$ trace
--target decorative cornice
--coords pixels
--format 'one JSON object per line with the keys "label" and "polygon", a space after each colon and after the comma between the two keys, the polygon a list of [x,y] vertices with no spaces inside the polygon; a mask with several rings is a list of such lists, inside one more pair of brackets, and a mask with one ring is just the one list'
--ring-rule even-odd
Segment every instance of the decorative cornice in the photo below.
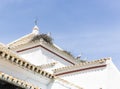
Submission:
{"label": "decorative cornice", "polygon": [[56,62],[51,63],[45,64],[38,66],[36,67],[43,69],[45,69],[50,68],[54,66],[55,66]]}
{"label": "decorative cornice", "polygon": [[76,72],[80,71],[91,70],[89,69],[94,69],[102,67],[106,67],[107,66],[106,61],[112,59],[110,58],[105,58],[103,59],[97,60],[89,62],[86,62],[74,65],[70,66],[62,67],[63,68],[54,69],[53,71],[56,76],[67,74]]}
{"label": "decorative cornice", "polygon": [[53,75],[45,71],[44,71],[36,66],[30,63],[25,61],[24,59],[20,57],[14,52],[6,48],[6,46],[2,44],[0,44],[0,56],[5,59],[7,59],[5,60],[13,63],[14,63],[20,67],[25,68],[31,71],[41,75],[48,78],[52,79],[55,77]]}
{"label": "decorative cornice", "polygon": [[68,74],[73,73],[79,72],[83,71],[96,69],[106,67],[108,65],[98,65],[100,66],[95,66],[86,68],[82,68],[74,70],[70,70],[66,72],[55,74],[55,76],[59,76]]}
{"label": "decorative cornice", "polygon": [[13,77],[4,73],[0,72],[0,79],[8,82],[14,85],[18,86],[22,88],[29,89],[42,89],[37,87],[36,87],[33,85],[27,82]]}

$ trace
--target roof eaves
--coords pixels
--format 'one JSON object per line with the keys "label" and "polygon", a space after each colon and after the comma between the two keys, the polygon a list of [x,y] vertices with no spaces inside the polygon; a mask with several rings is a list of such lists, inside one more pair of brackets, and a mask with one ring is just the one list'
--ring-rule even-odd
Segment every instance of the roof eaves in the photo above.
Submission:
{"label": "roof eaves", "polygon": [[36,66],[26,61],[22,58],[20,57],[15,53],[5,47],[5,45],[0,44],[0,56],[5,59],[7,59],[5,60],[13,63],[14,63],[19,66],[23,68],[25,68],[31,71],[39,74],[48,78],[52,79],[55,77],[53,75],[47,72],[42,70]]}
{"label": "roof eaves", "polygon": [[7,47],[14,48],[20,45],[25,44],[28,42],[30,41],[28,40],[31,40],[34,36],[36,34],[31,33],[29,34],[28,34],[12,42],[6,45],[9,46]]}
{"label": "roof eaves", "polygon": [[100,65],[105,64],[107,60],[111,60],[111,58],[104,58],[102,59],[89,62],[80,63],[75,65],[63,67],[56,69],[53,70],[54,74],[59,73],[64,71],[68,71],[79,68],[83,68],[86,67],[84,68],[88,67],[86,68],[93,67],[95,65]]}

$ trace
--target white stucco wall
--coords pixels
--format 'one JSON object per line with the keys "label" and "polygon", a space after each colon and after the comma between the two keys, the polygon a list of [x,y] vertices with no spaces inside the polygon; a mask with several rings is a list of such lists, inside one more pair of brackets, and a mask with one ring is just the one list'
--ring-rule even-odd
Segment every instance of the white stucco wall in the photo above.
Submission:
{"label": "white stucco wall", "polygon": [[49,86],[48,85],[48,89],[70,89],[67,87],[63,86],[60,84],[56,82],[55,82]]}
{"label": "white stucco wall", "polygon": [[108,61],[107,74],[108,78],[107,76],[108,83],[107,81],[107,89],[120,89],[120,72],[119,71],[113,63],[112,61]]}
{"label": "white stucco wall", "polygon": [[[119,89],[120,75],[120,73],[116,67],[111,60],[108,60],[106,63],[107,67],[96,69],[88,70],[80,72],[78,72],[71,74],[63,76],[60,77],[79,86],[83,88],[84,89]],[[35,73],[24,68],[18,67],[20,66],[15,65],[15,63],[9,62],[7,60],[3,59],[0,56],[0,72],[2,72],[10,75],[16,78],[32,83],[34,85],[39,87],[43,89],[77,89],[73,87],[72,88],[69,84],[65,84],[64,82],[57,81],[56,79],[53,83],[53,80],[47,78],[37,74],[38,73]],[[41,49],[36,49],[35,52],[39,52],[40,50]],[[32,58],[34,58],[33,56]],[[37,50],[39,51],[36,51]],[[34,51],[33,52],[34,54]],[[46,60],[47,62],[47,59]]]}
{"label": "white stucco wall", "polygon": [[60,81],[56,80],[52,82],[48,85],[48,89],[80,89],[78,88],[77,88],[69,84],[64,83],[66,82],[62,82]]}
{"label": "white stucco wall", "polygon": [[98,89],[102,88],[103,89],[107,89],[106,86],[107,80],[108,82],[106,75],[106,69],[102,69],[100,70],[96,70],[79,73],[76,73],[72,75],[66,76],[63,77],[63,79],[67,80],[76,84],[82,87],[84,88],[82,89]]}
{"label": "white stucco wall", "polygon": [[66,64],[66,66],[71,64],[65,61],[63,61],[65,60],[52,53],[40,47],[36,47],[38,48],[35,48],[23,51],[24,52],[17,53],[26,60],[33,64],[38,66],[41,65],[55,62],[57,64],[51,69],[53,69],[65,66]]}
{"label": "white stucco wall", "polygon": [[120,78],[120,73],[113,63],[112,62],[110,59],[108,62],[107,60],[107,67],[99,69],[84,71],[86,72],[79,72],[67,75],[61,76],[61,78],[62,78],[69,81],[74,83],[82,87],[84,88],[82,89],[120,89],[120,84],[119,86]]}

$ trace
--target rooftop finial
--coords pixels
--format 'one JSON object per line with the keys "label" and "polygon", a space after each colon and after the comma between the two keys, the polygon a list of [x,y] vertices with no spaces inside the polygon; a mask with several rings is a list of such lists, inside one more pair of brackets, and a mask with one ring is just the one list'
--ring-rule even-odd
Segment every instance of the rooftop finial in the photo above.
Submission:
{"label": "rooftop finial", "polygon": [[38,21],[37,17],[34,22],[35,24],[34,28],[33,29],[32,33],[37,34],[39,34],[39,28],[37,27]]}
{"label": "rooftop finial", "polygon": [[36,26],[38,23],[38,19],[36,18],[34,23],[35,23]]}

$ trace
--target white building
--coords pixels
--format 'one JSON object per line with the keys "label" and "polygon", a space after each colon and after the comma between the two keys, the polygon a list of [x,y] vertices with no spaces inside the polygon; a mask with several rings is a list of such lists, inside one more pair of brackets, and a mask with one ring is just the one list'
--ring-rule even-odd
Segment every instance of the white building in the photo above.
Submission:
{"label": "white building", "polygon": [[120,79],[120,75],[119,71],[113,63],[111,59],[112,58],[105,58],[93,61],[87,62],[79,62],[72,56],[67,52],[62,49],[53,43],[49,34],[43,34],[39,33],[39,29],[36,25],[33,29],[32,33],[22,37],[21,38],[6,45],[2,44],[1,42],[0,47],[0,89],[120,89],[119,85]]}

